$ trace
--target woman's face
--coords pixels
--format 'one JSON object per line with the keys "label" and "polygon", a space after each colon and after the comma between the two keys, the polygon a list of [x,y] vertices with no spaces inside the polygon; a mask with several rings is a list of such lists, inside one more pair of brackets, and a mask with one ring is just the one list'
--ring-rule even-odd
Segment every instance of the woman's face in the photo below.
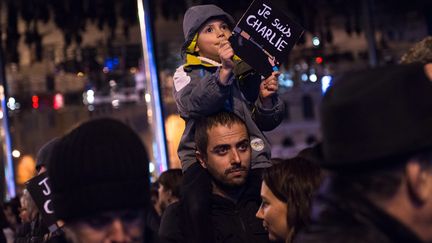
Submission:
{"label": "woman's face", "polygon": [[262,182],[261,191],[262,203],[256,214],[256,217],[263,220],[263,224],[264,228],[268,231],[270,241],[285,241],[289,235],[290,230],[289,229],[287,221],[287,204],[279,200],[272,192],[268,187],[264,181]]}

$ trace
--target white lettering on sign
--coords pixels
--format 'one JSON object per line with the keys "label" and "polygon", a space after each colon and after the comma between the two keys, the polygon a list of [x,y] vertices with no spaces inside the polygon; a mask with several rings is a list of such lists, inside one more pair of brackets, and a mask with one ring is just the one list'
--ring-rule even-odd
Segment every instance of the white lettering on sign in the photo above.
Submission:
{"label": "white lettering on sign", "polygon": [[44,179],[37,184],[41,186],[43,183],[43,186],[46,188],[42,190],[43,194],[46,196],[50,194],[51,192],[49,185],[47,183],[48,178],[46,178]]}
{"label": "white lettering on sign", "polygon": [[269,19],[271,14],[272,8],[269,6],[263,3],[261,8],[257,10],[257,15],[251,15],[247,16],[246,21],[247,25],[251,27],[259,34],[279,51],[283,51],[288,43],[284,38],[290,38],[292,34],[291,33],[291,29],[288,24],[282,23],[280,19],[276,18],[275,17],[271,23],[271,26],[266,26],[266,21],[263,22],[262,18]]}
{"label": "white lettering on sign", "polygon": [[279,23],[279,19],[278,18],[274,19],[274,20],[272,24],[272,26],[276,27],[278,30],[282,32],[282,34],[286,35],[288,38],[291,37],[291,28],[289,28],[288,24],[284,26],[282,23]]}
{"label": "white lettering on sign", "polygon": [[[277,37],[277,33],[272,30],[272,29],[267,27],[265,25],[261,27],[262,23],[255,15],[249,15],[246,19],[246,23],[253,28],[265,39],[271,44],[276,47],[277,51],[282,51],[287,43],[283,38],[285,33]],[[291,36],[290,29],[284,32],[289,32],[289,36]]]}
{"label": "white lettering on sign", "polygon": [[49,206],[51,201],[50,199],[48,200],[44,203],[44,211],[48,214],[52,214],[55,212],[51,209],[50,208]]}
{"label": "white lettering on sign", "polygon": [[271,9],[268,5],[264,4],[263,5],[264,8],[263,9],[259,9],[258,11],[258,15],[262,16],[266,19],[268,19],[268,17],[270,14]]}

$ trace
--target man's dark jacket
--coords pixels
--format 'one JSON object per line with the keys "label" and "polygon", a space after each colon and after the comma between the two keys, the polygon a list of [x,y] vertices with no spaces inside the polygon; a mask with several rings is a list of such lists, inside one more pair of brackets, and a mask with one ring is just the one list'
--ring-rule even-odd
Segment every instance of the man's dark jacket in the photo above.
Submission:
{"label": "man's dark jacket", "polygon": [[[253,183],[249,179],[244,190],[240,196],[236,203],[226,198],[213,194],[211,201],[211,217],[214,230],[215,243],[253,243],[269,242],[267,233],[263,227],[262,221],[256,218],[255,215],[259,207],[261,200],[259,196],[259,189],[257,181]],[[187,238],[187,234],[188,226],[183,223],[182,214],[183,211],[181,207],[185,206],[180,202],[170,205],[166,210],[163,215],[159,231],[160,243],[185,243],[190,242]]]}
{"label": "man's dark jacket", "polygon": [[312,208],[312,222],[295,237],[295,243],[322,243],[326,242],[337,243],[413,243],[422,242],[413,232],[397,220],[389,215],[366,199],[353,192],[349,193],[336,193],[330,188],[323,187],[317,196]]}

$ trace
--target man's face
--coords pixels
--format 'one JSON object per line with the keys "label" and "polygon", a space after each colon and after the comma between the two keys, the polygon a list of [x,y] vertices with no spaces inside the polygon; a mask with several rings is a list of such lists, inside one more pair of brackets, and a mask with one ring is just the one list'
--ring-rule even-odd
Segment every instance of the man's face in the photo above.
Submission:
{"label": "man's face", "polygon": [[142,212],[131,210],[120,211],[104,213],[83,219],[66,226],[66,233],[73,243],[103,243],[107,242],[136,243],[141,243],[143,240],[143,232],[142,234],[143,225]]}
{"label": "man's face", "polygon": [[199,54],[201,56],[209,58],[216,61],[220,61],[218,52],[220,44],[222,40],[227,40],[231,35],[231,31],[226,23],[221,20],[215,19],[207,22],[201,29],[198,34],[197,44],[195,49]]}
{"label": "man's face", "polygon": [[198,158],[202,166],[208,170],[211,175],[215,180],[223,185],[230,187],[235,187],[243,185],[246,180],[250,166],[251,152],[250,144],[248,134],[246,128],[243,124],[235,123],[230,126],[224,125],[217,125],[206,131],[208,134],[207,156],[204,156],[198,153]]}

